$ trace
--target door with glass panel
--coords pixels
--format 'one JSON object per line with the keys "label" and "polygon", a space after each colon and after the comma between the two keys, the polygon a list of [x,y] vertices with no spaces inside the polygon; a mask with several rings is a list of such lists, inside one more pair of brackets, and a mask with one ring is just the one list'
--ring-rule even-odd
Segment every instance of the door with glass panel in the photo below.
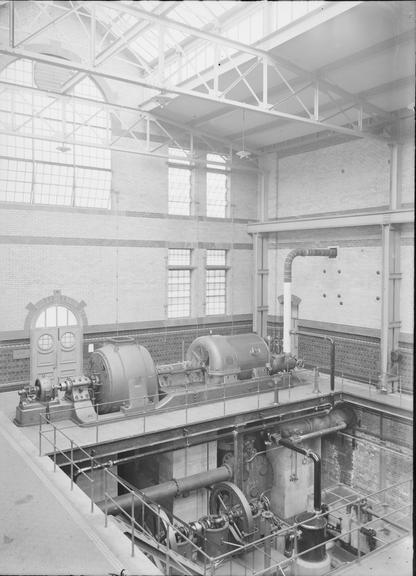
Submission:
{"label": "door with glass panel", "polygon": [[34,327],[31,331],[31,385],[35,382],[37,378],[44,376],[50,377],[55,384],[60,378],[82,374],[82,329],[72,311],[65,307],[53,305],[45,309],[39,314]]}

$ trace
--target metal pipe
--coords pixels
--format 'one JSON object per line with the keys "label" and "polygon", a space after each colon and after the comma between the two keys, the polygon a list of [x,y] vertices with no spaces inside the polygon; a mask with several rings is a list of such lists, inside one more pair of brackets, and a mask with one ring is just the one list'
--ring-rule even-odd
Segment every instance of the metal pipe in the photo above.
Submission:
{"label": "metal pipe", "polygon": [[319,437],[335,432],[345,429],[347,426],[346,422],[341,424],[328,428],[321,430],[316,431],[309,433],[293,438],[293,441],[297,443],[314,438]]}
{"label": "metal pipe", "polygon": [[[165,499],[174,497],[186,492],[218,483],[224,481],[231,480],[233,473],[232,467],[225,464],[218,468],[202,472],[186,477],[178,479],[174,479],[157,485],[148,487],[138,491],[138,495],[143,495],[153,501],[158,502]],[[131,504],[131,495],[129,493],[113,498],[114,502],[107,506],[107,514],[112,515],[116,515],[120,513],[120,508],[128,512]],[[139,499],[135,499],[135,511],[140,510],[142,502]],[[101,508],[105,505],[104,501],[101,501],[96,504]]]}
{"label": "metal pipe", "polygon": [[284,277],[283,328],[283,352],[290,354],[291,350],[290,334],[291,328],[291,294],[292,272],[292,263],[295,257],[300,256],[327,256],[334,259],[337,255],[337,248],[317,249],[307,249],[299,248],[290,251],[285,260],[284,265]]}
{"label": "metal pipe", "polygon": [[[321,510],[321,460],[318,454],[310,450],[301,447],[294,444],[290,441],[286,439],[281,438],[278,440],[278,444],[308,457],[313,461],[314,465],[314,507],[315,511],[320,512]],[[273,434],[271,437],[276,441],[276,439]]]}
{"label": "metal pipe", "polygon": [[298,331],[291,331],[291,334],[307,336],[319,338],[329,341],[331,346],[330,353],[330,390],[332,394],[335,390],[335,361],[336,357],[335,352],[335,339],[326,335],[312,332],[302,331],[296,330]]}

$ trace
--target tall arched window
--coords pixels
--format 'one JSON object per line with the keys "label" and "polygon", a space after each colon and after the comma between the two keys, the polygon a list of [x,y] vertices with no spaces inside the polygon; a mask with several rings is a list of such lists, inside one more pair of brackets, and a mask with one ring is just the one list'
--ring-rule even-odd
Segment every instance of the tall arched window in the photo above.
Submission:
{"label": "tall arched window", "polygon": [[[110,118],[108,112],[97,104],[69,98],[57,99],[52,95],[34,90],[6,90],[0,94],[0,124],[10,128],[5,131],[20,135],[3,134],[0,140],[0,201],[98,208],[110,208],[111,194],[111,153],[107,147],[110,134]],[[33,88],[43,88],[54,81],[54,74],[60,69],[55,66],[43,67],[28,60],[18,58],[0,72],[0,80]],[[104,101],[103,94],[93,80],[86,77],[73,87],[69,94],[98,101]]]}

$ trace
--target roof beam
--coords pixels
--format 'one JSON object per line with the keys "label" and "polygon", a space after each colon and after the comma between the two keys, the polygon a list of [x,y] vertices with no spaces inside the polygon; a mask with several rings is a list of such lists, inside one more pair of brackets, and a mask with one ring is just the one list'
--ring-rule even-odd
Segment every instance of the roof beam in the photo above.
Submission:
{"label": "roof beam", "polygon": [[[148,22],[140,21],[135,24],[121,37],[109,46],[96,55],[95,62],[96,65],[100,65],[112,56],[121,50],[128,48],[127,43],[133,40],[141,33],[152,25]],[[161,8],[160,15],[166,15],[181,3],[178,1],[161,3]],[[107,6],[107,8],[112,8],[112,6]]]}
{"label": "roof beam", "polygon": [[[142,115],[144,118],[166,124],[168,126],[172,126],[190,135],[203,139],[209,139],[214,143],[216,142],[230,149],[240,150],[238,146],[234,146],[231,141],[224,138],[213,135],[206,131],[190,128],[180,123],[137,107],[104,101],[97,100],[80,96],[70,95],[52,91],[8,82],[0,80],[0,86],[12,91],[25,91],[29,93],[39,93],[57,100],[84,103],[96,105],[110,113],[115,110],[138,114]],[[257,154],[255,150],[248,148],[246,149],[253,154]]]}
{"label": "roof beam", "polygon": [[414,42],[414,28],[401,34],[390,38],[344,57],[336,61],[326,65],[317,70],[318,75],[326,74],[357,63],[391,49],[410,41]]}
{"label": "roof beam", "polygon": [[369,213],[362,213],[350,215],[337,215],[325,217],[318,217],[287,219],[249,224],[247,228],[250,234],[257,233],[269,233],[330,228],[365,226],[388,224],[397,224],[410,223],[414,222],[414,211],[410,209],[402,209],[394,211],[392,210]]}
{"label": "roof beam", "polygon": [[[97,77],[129,84],[136,86],[143,86],[160,92],[186,96],[203,101],[214,103],[219,103],[218,97],[195,90],[186,90],[175,86],[167,88],[161,83],[134,76],[117,74],[102,70],[76,62],[27,50],[16,49],[5,47],[0,47],[0,53],[19,58],[26,58],[34,61],[46,63],[72,70],[75,72],[83,72],[93,77]],[[341,126],[321,122],[312,118],[308,118],[292,114],[285,113],[225,98],[219,100],[233,108],[254,112],[276,118],[283,118],[315,126],[321,129],[325,129],[350,135],[356,138],[375,138],[372,134],[359,131]]]}
{"label": "roof beam", "polygon": [[[413,76],[409,76],[397,79],[372,88],[357,94],[357,97],[366,99],[372,97],[391,91],[406,87],[410,87],[414,86],[415,80]],[[259,125],[244,131],[245,137],[247,137],[265,129],[269,130],[287,125],[289,121],[280,120]],[[325,114],[333,109],[334,109],[334,104],[330,102],[320,107],[320,112]],[[233,140],[241,135],[241,131],[230,134],[223,135],[228,139]],[[341,99],[337,102],[340,107],[346,106],[349,102],[345,99]],[[390,113],[389,119],[384,121],[391,122],[395,120],[394,116]],[[192,127],[199,125],[199,124],[192,124]]]}

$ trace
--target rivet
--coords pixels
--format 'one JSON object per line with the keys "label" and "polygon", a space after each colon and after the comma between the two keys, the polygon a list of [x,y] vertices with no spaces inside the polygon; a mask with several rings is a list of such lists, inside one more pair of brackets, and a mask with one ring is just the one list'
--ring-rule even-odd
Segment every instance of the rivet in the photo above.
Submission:
{"label": "rivet", "polygon": [[326,298],[326,294],[324,292],[323,297]]}
{"label": "rivet", "polygon": [[341,272],[341,270],[337,270],[338,274],[342,273]]}
{"label": "rivet", "polygon": [[324,269],[323,271],[324,275],[326,273],[326,269]]}
{"label": "rivet", "polygon": [[378,297],[377,295],[376,300],[379,301],[380,299],[379,295]]}
{"label": "rivet", "polygon": [[339,294],[337,294],[337,297],[340,298],[342,296]]}
{"label": "rivet", "polygon": [[378,269],[376,272],[377,275],[380,275],[380,271]]}
{"label": "rivet", "polygon": [[338,304],[343,305],[343,302],[342,301]]}

